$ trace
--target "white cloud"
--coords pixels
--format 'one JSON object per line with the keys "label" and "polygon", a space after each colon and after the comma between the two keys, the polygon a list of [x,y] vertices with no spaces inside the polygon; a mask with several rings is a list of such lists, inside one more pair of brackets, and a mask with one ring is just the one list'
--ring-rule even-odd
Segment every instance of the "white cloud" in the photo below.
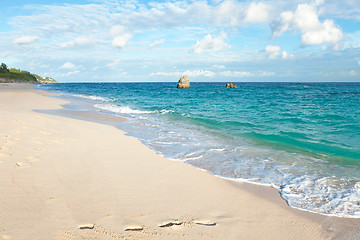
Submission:
{"label": "white cloud", "polygon": [[344,38],[341,42],[340,45],[340,49],[342,50],[350,48],[360,48],[360,31],[355,31],[357,32],[353,32],[344,34]]}
{"label": "white cloud", "polygon": [[321,6],[321,12],[325,14],[336,18],[349,19],[360,21],[360,5],[358,1],[356,0],[341,0],[343,1],[335,0],[326,0],[326,3]]}
{"label": "white cloud", "polygon": [[358,62],[358,65],[360,65],[360,59]]}
{"label": "white cloud", "polygon": [[31,11],[35,14],[29,15],[17,16],[10,19],[11,25],[23,32],[34,32],[44,35],[48,38],[55,35],[63,37],[65,32],[67,36],[72,33],[80,34],[88,34],[100,29],[102,30],[108,26],[109,18],[109,12],[110,10],[106,4],[62,4],[58,5],[50,4],[49,5],[43,4],[31,4],[26,5],[26,9]]}
{"label": "white cloud", "polygon": [[80,71],[78,70],[74,70],[76,71],[62,72],[57,71],[53,72],[45,72],[40,75],[43,76],[51,76],[51,77],[56,79],[60,77],[68,77],[68,76],[80,73]]}
{"label": "white cloud", "polygon": [[276,59],[274,58],[278,57],[279,54],[281,49],[279,46],[275,46],[269,45],[265,47],[265,51],[269,58],[272,59]]}
{"label": "white cloud", "polygon": [[150,76],[180,76],[183,74],[181,73],[177,71],[178,72],[159,72],[151,73]]}
{"label": "white cloud", "polygon": [[[234,0],[224,0],[217,4],[212,4],[207,1],[193,1],[153,2],[145,4],[140,1],[131,1],[132,5],[137,7],[130,7],[123,2],[103,0],[96,4],[69,4],[61,6],[47,5],[31,5],[28,7],[38,13],[30,16],[18,16],[11,19],[11,24],[16,27],[28,32],[39,32],[48,36],[56,35],[63,36],[64,32],[69,33],[94,34],[105,31],[113,37],[120,36],[127,32],[133,33],[139,30],[146,30],[163,29],[186,26],[187,25],[198,25],[202,24],[212,26],[244,26],[250,23],[256,23],[272,21],[274,17],[279,15],[279,12],[294,5],[294,1],[255,1],[257,2]],[[356,7],[349,0],[345,0],[348,6]],[[316,5],[301,4],[310,6],[314,8]],[[294,16],[296,12],[291,12]]]}
{"label": "white cloud", "polygon": [[84,45],[88,45],[94,43],[94,40],[90,38],[86,37],[79,37],[77,38],[76,38],[72,41],[70,41],[60,44],[60,47],[66,48],[69,47],[79,46]]}
{"label": "white cloud", "polygon": [[[131,75],[149,74],[148,70],[144,70],[140,67],[145,65],[154,72],[159,71],[173,71],[172,66],[177,66],[181,69],[194,68],[207,69],[215,72],[200,72],[192,74],[213,75],[220,76],[220,71],[231,70],[233,66],[250,67],[244,71],[234,71],[227,73],[240,76],[261,74],[251,69],[265,68],[270,70],[275,61],[263,61],[262,57],[270,56],[276,59],[288,59],[292,57],[289,51],[297,52],[297,60],[308,59],[307,63],[315,61],[313,56],[318,56],[321,61],[326,62],[324,57],[330,48],[316,48],[294,49],[294,33],[307,45],[315,45],[324,44],[344,46],[344,41],[335,41],[341,38],[341,29],[329,19],[337,19],[336,23],[344,24],[344,30],[349,29],[349,33],[344,32],[344,38],[354,33],[356,23],[345,27],[348,21],[342,21],[341,14],[345,14],[346,6],[352,6],[346,12],[360,20],[360,5],[351,3],[359,0],[326,0],[325,4],[318,0],[316,4],[308,4],[317,0],[298,0],[294,1],[274,0],[264,1],[220,0],[216,3],[204,0],[154,1],[150,3],[138,0],[96,0],[89,4],[70,4],[27,5],[27,14],[23,16],[15,16],[7,19],[13,30],[1,34],[0,41],[4,44],[0,51],[11,51],[11,61],[29,62],[32,58],[49,64],[50,69],[56,69],[63,75],[68,71],[59,71],[58,67],[63,63],[69,61],[77,64],[81,61],[89,70],[95,65],[103,66],[115,59],[121,59],[121,63],[114,67],[113,75],[120,71],[120,67]],[[265,41],[269,34],[264,25],[251,25],[267,22],[271,23],[277,17],[279,21],[273,27],[274,36],[284,35],[280,42],[285,42],[289,48],[266,52],[264,46],[264,51],[259,52],[258,45]],[[36,56],[11,43],[18,36],[37,36],[41,39],[33,45]],[[337,52],[338,60],[345,66],[344,60],[351,58],[354,66],[359,61],[353,57],[358,53],[349,49],[346,53],[342,51]],[[359,47],[360,31],[357,35],[352,35],[349,44],[352,48]],[[292,61],[283,62],[283,69],[287,63],[289,68],[293,67],[296,75],[299,71]],[[186,49],[192,49],[194,53],[202,53],[220,51],[215,54],[189,55]],[[114,51],[114,47],[125,48],[136,39],[127,52]],[[303,71],[315,71],[328,64],[319,64],[316,68],[307,68]],[[162,39],[166,39],[166,50],[154,48],[163,44]],[[100,77],[109,66],[97,69]],[[350,69],[340,67],[343,74],[348,74]],[[88,46],[84,52],[76,46]],[[144,47],[154,47],[152,51],[144,51]],[[227,68],[218,67],[213,64],[225,64]],[[82,76],[91,75],[96,75],[93,73],[83,72]],[[228,32],[228,36],[220,34],[220,31]],[[125,5],[125,1],[137,6]],[[271,41],[269,44],[283,46]],[[70,51],[62,49],[72,47]],[[240,29],[244,27],[248,27],[244,31]],[[85,63],[85,59],[93,60]],[[359,74],[360,70],[353,67]],[[342,10],[335,9],[339,6]]]}
{"label": "white cloud", "polygon": [[255,72],[243,71],[224,71],[217,73],[212,71],[204,70],[188,70],[184,72],[174,71],[176,72],[161,72],[151,73],[150,76],[162,76],[175,77],[179,77],[183,75],[187,75],[190,77],[196,77],[200,76],[211,77],[219,76],[228,77],[265,77],[277,75],[273,72],[259,71]]}
{"label": "white cloud", "polygon": [[358,74],[355,70],[351,70],[350,72],[349,70],[349,75],[352,76],[357,76]]}
{"label": "white cloud", "polygon": [[121,35],[114,38],[112,42],[112,46],[116,47],[123,48],[127,45],[128,41],[132,36],[131,34],[123,34],[125,35]]}
{"label": "white cloud", "polygon": [[319,45],[328,43],[334,45],[342,39],[343,35],[341,29],[336,26],[332,20],[327,19],[323,22],[320,22],[316,10],[317,5],[321,4],[321,0],[315,4],[299,4],[295,12],[289,11],[282,12],[278,21],[274,23],[273,28],[273,36],[276,37],[282,35],[286,31],[296,30],[300,30],[302,34],[301,38],[302,42],[306,45]]}
{"label": "white cloud", "polygon": [[123,71],[123,69],[121,67],[122,63],[121,65],[121,60],[117,59],[113,60],[109,63],[108,63],[105,65],[106,67],[111,69],[114,70],[119,70]]}
{"label": "white cloud", "polygon": [[336,44],[337,42],[341,40],[343,36],[341,30],[335,26],[333,21],[331,20],[325,20],[321,27],[317,27],[312,30],[307,31],[303,34],[301,38],[303,43],[307,44],[308,45],[320,45],[326,43]]}
{"label": "white cloud", "polygon": [[245,8],[243,5],[236,1],[230,0],[226,0],[228,1],[224,1],[215,8],[212,13],[212,19],[208,19],[207,21],[209,22],[214,21],[216,25],[224,25],[229,24],[232,26],[236,26],[242,24],[243,18],[244,15],[245,17]]}
{"label": "white cloud", "polygon": [[214,72],[206,70],[198,70],[188,71],[190,70],[186,71],[185,70],[184,74],[192,77],[200,76],[213,77],[216,75]]}
{"label": "white cloud", "polygon": [[282,51],[282,57],[280,58],[285,59],[293,58],[295,56],[293,54],[289,54],[285,51]]}
{"label": "white cloud", "polygon": [[289,59],[294,57],[294,55],[292,54],[287,53],[285,50],[281,51],[281,48],[278,46],[269,45],[265,47],[265,52],[268,57],[268,58],[273,59],[279,59],[277,58],[285,59]]}
{"label": "white cloud", "polygon": [[219,73],[220,76],[231,77],[267,77],[277,75],[273,72],[260,71],[256,72],[240,71],[224,71]]}
{"label": "white cloud", "polygon": [[164,43],[165,41],[166,40],[163,39],[155,41],[148,45],[150,46],[147,47],[152,48],[153,48],[158,46]]}
{"label": "white cloud", "polygon": [[274,72],[259,71],[256,73],[255,72],[255,76],[262,77],[267,77],[274,76],[277,74]]}
{"label": "white cloud", "polygon": [[211,71],[199,69],[200,70],[188,70],[184,72],[180,73],[179,71],[173,72],[161,72],[151,73],[150,76],[167,76],[176,77],[180,77],[183,75],[187,75],[190,77],[195,77],[202,76],[209,77],[213,77],[217,74]]}
{"label": "white cloud", "polygon": [[11,55],[11,52],[9,51],[4,51],[1,55],[1,57],[5,58]]}
{"label": "white cloud", "polygon": [[221,76],[230,77],[249,77],[254,75],[250,72],[242,71],[224,71],[220,73]]}
{"label": "white cloud", "polygon": [[35,41],[39,39],[39,37],[37,36],[21,36],[23,37],[16,38],[13,40],[13,44],[27,44]]}
{"label": "white cloud", "polygon": [[260,2],[257,3],[253,2],[249,4],[246,15],[245,20],[245,21],[251,23],[257,23],[264,22],[268,21],[270,8],[267,4]]}
{"label": "white cloud", "polygon": [[116,25],[112,26],[110,30],[110,34],[113,36],[118,36],[124,34],[126,30],[126,27],[122,25]]}
{"label": "white cloud", "polygon": [[223,65],[213,65],[212,67],[219,69],[224,69],[227,67]]}
{"label": "white cloud", "polygon": [[221,50],[225,48],[230,48],[230,45],[229,45],[225,42],[226,36],[227,38],[226,33],[222,32],[219,36],[213,38],[210,34],[206,35],[202,40],[196,42],[195,46],[193,48],[194,53],[201,54],[199,53],[206,52],[212,52]]}
{"label": "white cloud", "polygon": [[59,69],[72,69],[76,67],[75,65],[70,62],[68,62],[64,63],[61,67],[60,65]]}
{"label": "white cloud", "polygon": [[68,72],[64,75],[67,76],[68,76],[80,73],[80,71],[76,70],[74,71]]}

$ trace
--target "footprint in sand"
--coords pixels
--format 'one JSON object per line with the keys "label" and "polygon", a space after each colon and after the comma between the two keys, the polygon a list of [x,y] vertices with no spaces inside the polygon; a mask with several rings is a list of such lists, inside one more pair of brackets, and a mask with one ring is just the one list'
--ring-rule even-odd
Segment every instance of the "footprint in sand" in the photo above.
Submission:
{"label": "footprint in sand", "polygon": [[194,220],[194,223],[199,225],[208,226],[215,226],[216,224],[217,223],[209,220],[201,219],[199,220]]}
{"label": "footprint in sand", "polygon": [[28,168],[32,166],[32,164],[30,163],[16,162],[15,166],[16,164],[16,167],[23,168]]}
{"label": "footprint in sand", "polygon": [[82,224],[84,225],[79,225],[78,228],[82,230],[85,229],[93,229],[95,226],[95,224]]}
{"label": "footprint in sand", "polygon": [[144,229],[144,227],[142,226],[129,226],[125,228],[125,231],[140,231]]}
{"label": "footprint in sand", "polygon": [[170,227],[174,225],[179,225],[183,224],[183,222],[176,220],[172,220],[170,221],[163,222],[157,226],[164,228],[162,227]]}
{"label": "footprint in sand", "polygon": [[11,136],[10,135],[6,135],[5,138],[5,144],[7,145],[11,145],[15,143],[15,141],[10,140]]}

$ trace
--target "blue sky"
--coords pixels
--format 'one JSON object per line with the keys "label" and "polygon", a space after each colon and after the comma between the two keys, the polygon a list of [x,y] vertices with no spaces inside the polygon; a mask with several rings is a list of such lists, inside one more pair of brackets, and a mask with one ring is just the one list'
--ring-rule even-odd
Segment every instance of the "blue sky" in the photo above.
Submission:
{"label": "blue sky", "polygon": [[292,0],[245,1],[235,0],[183,1],[89,0],[68,1],[25,0],[14,0],[1,3],[0,28],[0,62],[5,62],[8,66],[24,69],[43,76],[50,76],[61,82],[104,82],[177,81],[183,74],[187,74],[191,81],[321,81],[360,81],[360,0]]}

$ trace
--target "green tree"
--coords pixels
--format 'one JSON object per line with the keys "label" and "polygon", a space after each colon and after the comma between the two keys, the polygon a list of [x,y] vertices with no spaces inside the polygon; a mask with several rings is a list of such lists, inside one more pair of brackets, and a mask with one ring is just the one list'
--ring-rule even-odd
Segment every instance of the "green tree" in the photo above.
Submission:
{"label": "green tree", "polygon": [[9,72],[9,70],[6,64],[4,63],[2,63],[0,67],[0,72],[7,73]]}

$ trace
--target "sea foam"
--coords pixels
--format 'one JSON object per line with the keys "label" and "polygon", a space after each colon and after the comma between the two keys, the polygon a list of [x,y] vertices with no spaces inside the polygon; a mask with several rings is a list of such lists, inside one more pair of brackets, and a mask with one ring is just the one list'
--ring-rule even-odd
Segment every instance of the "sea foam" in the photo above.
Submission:
{"label": "sea foam", "polygon": [[144,111],[132,109],[130,107],[126,106],[120,106],[112,104],[95,104],[94,106],[100,109],[115,113],[128,114],[147,114],[154,113],[154,111]]}
{"label": "sea foam", "polygon": [[108,102],[115,101],[112,99],[107,97],[103,97],[94,95],[88,95],[76,94],[72,94],[72,96],[80,98],[83,98],[93,100]]}

